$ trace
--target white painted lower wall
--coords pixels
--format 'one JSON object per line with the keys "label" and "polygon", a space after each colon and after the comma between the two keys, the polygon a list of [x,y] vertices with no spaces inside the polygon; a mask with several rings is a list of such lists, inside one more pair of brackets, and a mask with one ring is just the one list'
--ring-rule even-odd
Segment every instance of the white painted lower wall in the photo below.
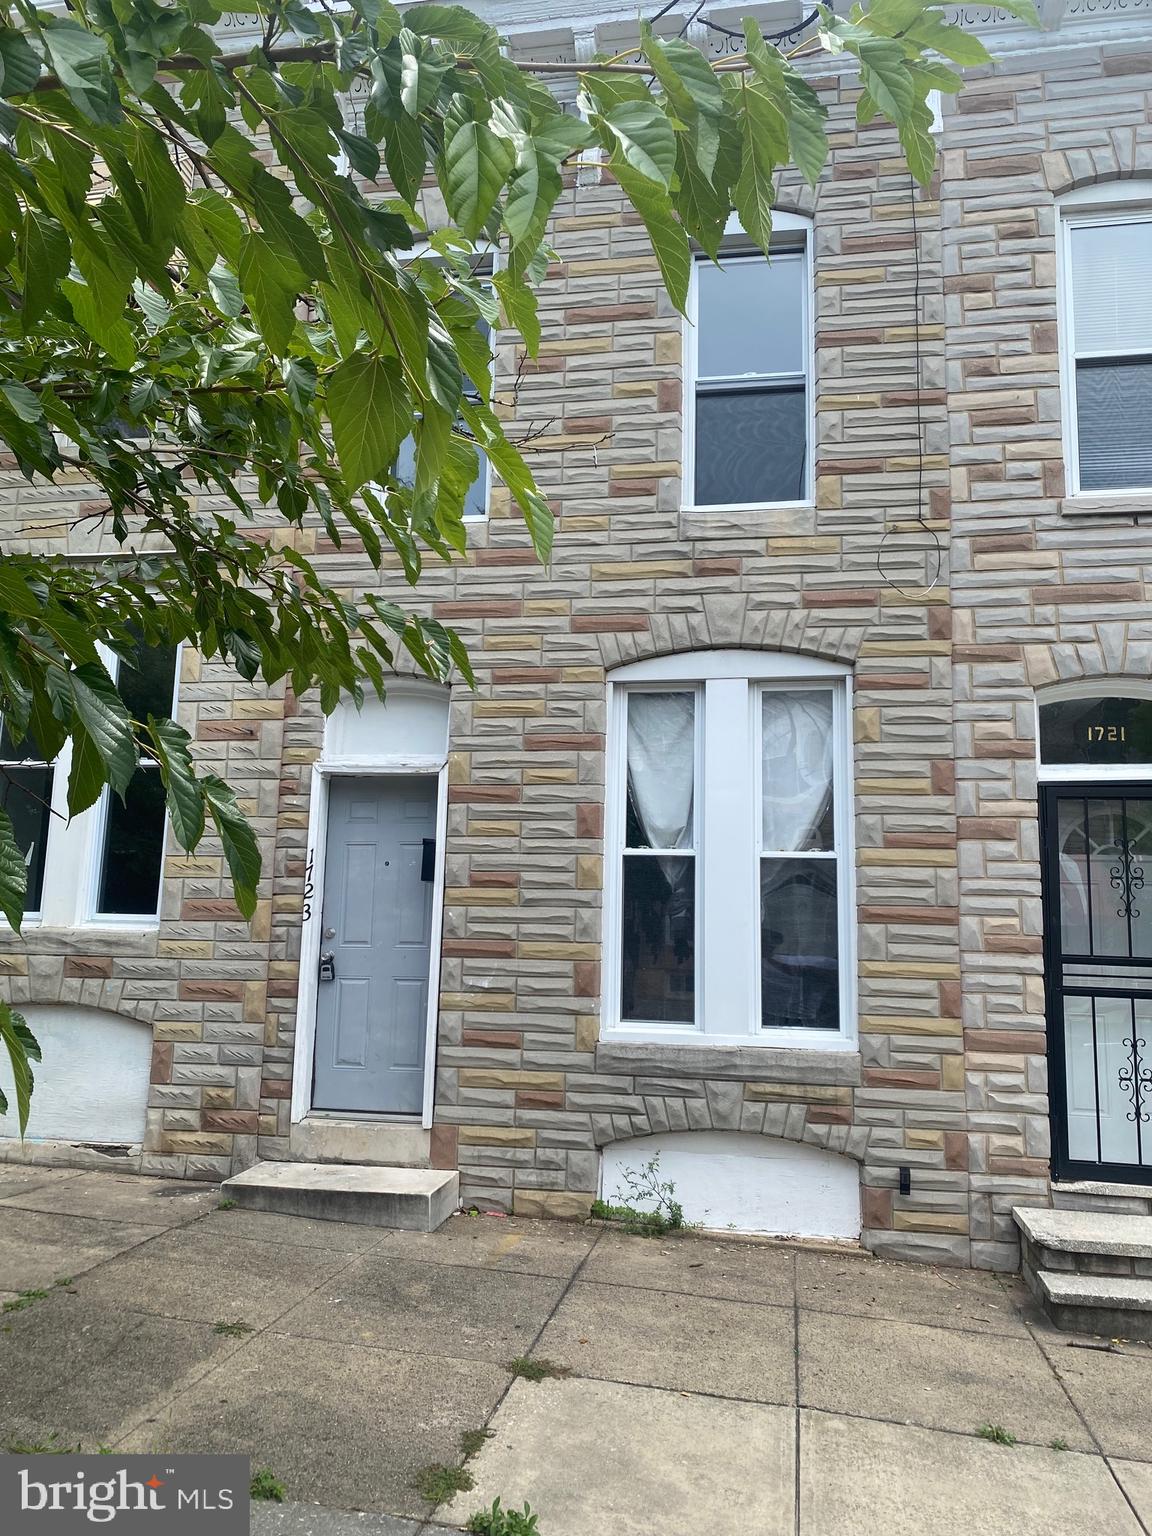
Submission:
{"label": "white painted lower wall", "polygon": [[[26,1137],[33,1141],[139,1144],[144,1138],[153,1030],[146,1024],[104,1010],[60,1005],[25,1005],[21,1010],[40,1045],[44,1060],[34,1066],[35,1085]],[[0,1083],[9,1102],[9,1114],[0,1117],[0,1140],[19,1139],[10,1065],[5,1051],[0,1050]]]}
{"label": "white painted lower wall", "polygon": [[668,1133],[617,1142],[604,1148],[601,1169],[601,1195],[610,1202],[640,1204],[629,1196],[623,1171],[638,1171],[658,1155],[660,1182],[671,1182],[687,1221],[715,1229],[774,1235],[857,1239],[861,1230],[859,1167],[854,1161],[819,1148],[753,1134],[705,1131]]}

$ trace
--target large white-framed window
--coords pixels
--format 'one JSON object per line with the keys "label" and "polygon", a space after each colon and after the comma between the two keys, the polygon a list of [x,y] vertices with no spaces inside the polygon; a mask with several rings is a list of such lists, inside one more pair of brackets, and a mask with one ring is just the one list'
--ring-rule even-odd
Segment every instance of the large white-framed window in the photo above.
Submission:
{"label": "large white-framed window", "polygon": [[606,826],[603,1034],[606,1039],[735,1045],[784,1045],[841,1048],[855,1036],[855,916],[850,734],[850,671],[824,659],[778,653],[715,651],[659,658],[622,667],[610,675]]}
{"label": "large white-framed window", "polygon": [[[0,733],[0,793],[28,868],[27,919],[44,927],[150,927],[157,924],[167,829],[164,792],[158,763],[144,755],[122,799],[107,787],[93,807],[70,819],[67,812],[67,786],[71,764],[71,743],[52,764],[43,761],[29,736],[17,746],[5,727]],[[134,720],[173,716],[176,706],[180,647],[140,647],[130,664],[101,649],[103,658]]]}
{"label": "large white-framed window", "polygon": [[1061,200],[1059,281],[1062,390],[1067,490],[1070,496],[1095,496],[1152,489],[1152,438],[1147,427],[1152,418],[1152,181],[1135,181],[1082,188]]}
{"label": "large white-framed window", "polygon": [[770,259],[757,249],[731,220],[718,265],[699,252],[694,260],[684,338],[684,502],[688,507],[715,511],[810,503],[812,495],[814,439],[814,340],[810,220],[782,212],[775,215]]}

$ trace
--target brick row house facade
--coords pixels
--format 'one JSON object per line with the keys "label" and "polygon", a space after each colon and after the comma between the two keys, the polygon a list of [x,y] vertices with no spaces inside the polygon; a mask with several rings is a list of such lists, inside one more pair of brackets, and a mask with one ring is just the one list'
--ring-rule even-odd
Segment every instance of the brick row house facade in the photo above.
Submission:
{"label": "brick row house facade", "polygon": [[[1152,1054],[1141,1056],[1152,919],[1139,909],[1152,828],[1152,610],[1149,606],[1152,375],[1152,7],[1146,0],[1074,0],[1049,6],[1038,34],[989,7],[957,10],[997,56],[940,106],[938,177],[914,192],[891,129],[855,124],[856,79],[825,61],[815,82],[830,110],[831,158],[815,191],[785,175],[770,265],[733,232],[723,270],[698,265],[689,324],[669,304],[643,230],[608,177],[584,171],[558,205],[537,360],[500,336],[495,384],[556,513],[555,554],[542,568],[500,483],[478,485],[466,559],[428,566],[412,604],[457,626],[475,663],[476,689],[399,681],[388,702],[323,718],[316,701],[253,685],[187,651],[141,668],[135,686],[175,702],[202,759],[237,788],[261,838],[266,868],[255,920],[239,921],[216,846],[168,852],[145,768],[125,810],[105,804],[69,826],[24,817],[40,917],[0,942],[0,975],[46,1043],[31,1142],[0,1141],[0,1156],[54,1158],[213,1181],[264,1159],[456,1168],[465,1205],[576,1219],[655,1149],[694,1217],[712,1226],[854,1238],[886,1256],[1011,1269],[1019,1262],[1012,1207],[1049,1205],[1053,1184],[1140,1186],[1151,1177]],[[34,487],[3,471],[6,544],[87,555],[83,483]],[[565,27],[507,3],[492,11],[517,56],[569,59],[627,45],[634,21],[577,6]],[[403,589],[398,572],[308,529],[293,535],[341,587]],[[10,796],[64,778],[6,745]],[[761,7],[767,26],[795,25],[799,9]],[[688,33],[713,54],[729,43],[696,25]]]}

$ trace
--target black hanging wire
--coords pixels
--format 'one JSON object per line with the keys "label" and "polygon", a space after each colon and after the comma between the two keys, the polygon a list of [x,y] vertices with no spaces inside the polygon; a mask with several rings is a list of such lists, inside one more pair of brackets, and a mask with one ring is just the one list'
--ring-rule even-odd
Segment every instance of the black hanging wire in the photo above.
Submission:
{"label": "black hanging wire", "polygon": [[915,415],[917,455],[915,520],[932,541],[934,557],[932,561],[933,574],[920,593],[908,592],[884,570],[885,544],[896,530],[886,527],[877,549],[876,565],[878,573],[889,587],[912,600],[930,593],[938,584],[942,576],[943,548],[938,534],[925,517],[924,496],[926,433],[923,409],[923,367],[921,325],[921,262],[915,179],[909,175],[909,195],[913,238],[914,308],[913,331],[915,370]]}
{"label": "black hanging wire", "polygon": [[[695,10],[684,25],[678,35],[683,37],[693,23],[697,22],[708,30],[730,39],[743,40],[744,32],[733,30],[700,15],[707,0],[701,0]],[[762,34],[766,42],[779,44],[796,38],[820,17],[819,7],[812,9],[801,21],[792,27],[779,32]],[[666,15],[680,4],[680,0],[668,0],[648,21],[653,26]]]}

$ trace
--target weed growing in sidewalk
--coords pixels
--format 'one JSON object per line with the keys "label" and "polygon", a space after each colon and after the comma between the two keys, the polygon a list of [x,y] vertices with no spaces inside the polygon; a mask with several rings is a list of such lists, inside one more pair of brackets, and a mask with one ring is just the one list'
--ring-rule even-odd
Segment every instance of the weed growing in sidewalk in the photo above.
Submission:
{"label": "weed growing in sidewalk", "polygon": [[517,1357],[506,1363],[505,1367],[513,1376],[533,1382],[538,1382],[550,1378],[563,1378],[573,1375],[572,1368],[543,1358]]}
{"label": "weed growing in sidewalk", "polygon": [[4,1314],[17,1312],[25,1309],[37,1301],[46,1299],[50,1293],[46,1290],[42,1289],[31,1289],[19,1292],[14,1299],[4,1302],[1,1309]]}
{"label": "weed growing in sidewalk", "polygon": [[438,1463],[426,1466],[417,1472],[413,1485],[425,1501],[431,1505],[439,1505],[446,1502],[457,1493],[469,1491],[475,1486],[473,1476],[463,1467],[454,1467]]}
{"label": "weed growing in sidewalk", "polygon": [[241,1320],[233,1321],[217,1321],[214,1326],[213,1332],[218,1335],[233,1337],[242,1337],[255,1331],[254,1327]]}
{"label": "weed growing in sidewalk", "polygon": [[257,1471],[251,1479],[250,1493],[251,1499],[283,1502],[286,1490],[284,1485],[270,1469],[265,1468]]}
{"label": "weed growing in sidewalk", "polygon": [[1065,1451],[1069,1450],[1069,1445],[1067,1441],[1058,1437],[1049,1442],[1049,1448],[1055,1451]]}
{"label": "weed growing in sidewalk", "polygon": [[487,1427],[464,1431],[461,1435],[459,1444],[462,1456],[467,1460],[478,1454],[487,1440],[493,1438],[495,1432]]}
{"label": "weed growing in sidewalk", "polygon": [[660,1180],[658,1153],[639,1169],[624,1169],[621,1175],[625,1188],[617,1193],[617,1205],[598,1199],[591,1206],[591,1218],[613,1222],[632,1235],[655,1237],[686,1228],[682,1206],[675,1198],[674,1182]]}
{"label": "weed growing in sidewalk", "polygon": [[228,1198],[223,1198],[218,1202],[216,1210],[229,1210],[235,1208],[237,1203],[234,1199]]}
{"label": "weed growing in sidewalk", "polygon": [[1013,1434],[1001,1425],[986,1423],[979,1426],[975,1432],[978,1437],[999,1445],[1010,1447],[1017,1445],[1017,1439]]}
{"label": "weed growing in sidewalk", "polygon": [[526,1500],[522,1511],[502,1508],[500,1500],[497,1496],[490,1508],[479,1510],[471,1516],[465,1530],[477,1536],[539,1536],[536,1517]]}

